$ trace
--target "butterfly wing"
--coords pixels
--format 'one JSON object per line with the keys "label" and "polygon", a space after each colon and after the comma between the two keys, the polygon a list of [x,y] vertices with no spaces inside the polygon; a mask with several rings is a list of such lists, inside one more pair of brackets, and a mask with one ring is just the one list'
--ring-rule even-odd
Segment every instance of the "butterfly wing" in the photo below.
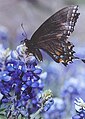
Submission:
{"label": "butterfly wing", "polygon": [[78,13],[78,6],[69,6],[71,7],[66,7],[57,12],[44,22],[33,35],[31,39],[31,43],[39,49],[41,49],[48,53],[53,59],[54,60],[59,63],[60,62],[61,62],[65,65],[69,64],[68,63],[68,62],[72,62],[72,60],[74,57],[73,53],[74,53],[73,49],[74,45],[67,40],[70,35],[74,30],[74,27],[80,13]]}
{"label": "butterfly wing", "polygon": [[[56,35],[56,38],[55,35],[51,35],[53,36],[49,36],[51,40],[49,41],[51,42],[47,42],[50,40],[46,38],[48,40],[44,42],[46,43],[42,42],[43,43],[39,44],[39,47],[49,54],[53,59],[55,61],[58,63],[62,62],[65,66],[69,63],[67,62],[72,62],[72,59],[74,59],[74,55],[73,55],[75,52],[73,50],[74,45],[65,39],[67,38],[63,36],[63,37],[59,39],[59,36]],[[56,41],[57,39],[57,43]]]}

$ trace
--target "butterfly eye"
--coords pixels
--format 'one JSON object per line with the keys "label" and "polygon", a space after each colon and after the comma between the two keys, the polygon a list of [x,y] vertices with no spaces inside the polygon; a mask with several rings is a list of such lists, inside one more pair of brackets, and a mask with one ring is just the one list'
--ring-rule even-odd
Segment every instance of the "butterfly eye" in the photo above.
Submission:
{"label": "butterfly eye", "polygon": [[25,39],[24,42],[27,42],[29,40]]}
{"label": "butterfly eye", "polygon": [[19,43],[24,44],[24,40]]}

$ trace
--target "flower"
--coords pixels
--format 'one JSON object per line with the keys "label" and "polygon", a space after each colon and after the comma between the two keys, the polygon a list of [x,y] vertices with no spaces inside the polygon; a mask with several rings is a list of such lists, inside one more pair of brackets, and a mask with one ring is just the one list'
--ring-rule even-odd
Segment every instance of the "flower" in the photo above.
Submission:
{"label": "flower", "polygon": [[5,26],[1,26],[0,24],[0,40],[5,40],[5,43],[8,38],[9,37],[8,30]]}
{"label": "flower", "polygon": [[73,101],[75,97],[79,95],[79,92],[77,88],[78,84],[78,79],[74,78],[70,78],[70,80],[69,78],[67,82],[67,79],[63,87],[61,94],[62,94],[62,98],[66,100],[68,98],[71,103]]}
{"label": "flower", "polygon": [[[10,36],[9,37],[9,32],[7,28],[8,27],[6,27],[2,25],[0,25],[0,50],[1,48],[1,44],[3,44],[3,47],[6,48],[7,48],[9,44],[8,40]],[[2,50],[3,50],[3,49],[2,48]]]}
{"label": "flower", "polygon": [[[50,89],[49,90],[45,90],[41,95],[38,96],[40,97],[39,100],[40,107],[38,111],[30,116],[31,119],[35,119],[33,118],[37,117],[38,114],[48,111],[50,108],[54,103],[54,101],[52,97],[53,95]],[[41,117],[40,116],[40,118],[41,118]]]}
{"label": "flower", "polygon": [[54,101],[52,97],[53,95],[50,89],[48,90],[46,90],[41,94],[40,99],[40,104],[42,104],[41,107],[43,107],[43,111],[48,111],[52,105],[53,105]]}
{"label": "flower", "polygon": [[71,116],[69,115],[73,115],[75,111],[74,106],[74,102],[75,98],[82,97],[80,98],[85,99],[85,68],[84,64],[80,61],[78,61],[74,62],[75,63],[69,65],[66,69],[66,74],[65,72],[66,76],[65,74],[65,80],[61,88],[61,99],[62,97],[66,105],[66,110],[65,110],[67,117],[67,118]]}
{"label": "flower", "polygon": [[26,49],[27,48],[23,45],[21,45],[17,47],[16,50],[12,51],[11,51],[8,49],[3,51],[1,56],[0,57],[0,71],[1,69],[0,76],[0,96],[1,94],[0,103],[0,108],[3,109],[4,107],[5,111],[5,115],[7,118],[11,117],[12,119],[13,115],[16,119],[17,117],[18,119],[19,115],[23,115],[25,117],[29,118],[30,114],[34,113],[39,109],[41,104],[40,105],[38,94],[40,94],[42,91],[44,86],[41,77],[40,79],[40,75],[42,71],[42,69],[37,66],[37,62],[35,58],[35,57],[30,54],[29,56],[25,53]]}
{"label": "flower", "polygon": [[60,119],[61,119],[65,116],[65,112],[66,106],[63,100],[59,98],[53,98],[54,102],[54,104],[52,105],[50,110],[47,110],[49,111],[44,114],[45,119],[57,119],[55,118]]}
{"label": "flower", "polygon": [[74,101],[75,105],[75,109],[77,114],[72,117],[72,119],[84,119],[85,117],[85,102],[80,98],[78,98]]}

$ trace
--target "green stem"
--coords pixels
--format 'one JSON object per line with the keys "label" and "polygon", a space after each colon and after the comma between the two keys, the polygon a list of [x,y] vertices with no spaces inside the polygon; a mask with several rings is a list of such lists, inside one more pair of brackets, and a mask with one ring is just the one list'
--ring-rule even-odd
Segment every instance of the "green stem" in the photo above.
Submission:
{"label": "green stem", "polygon": [[38,114],[40,114],[43,109],[43,105],[37,112],[31,115],[30,114],[30,119],[35,119],[36,118]]}

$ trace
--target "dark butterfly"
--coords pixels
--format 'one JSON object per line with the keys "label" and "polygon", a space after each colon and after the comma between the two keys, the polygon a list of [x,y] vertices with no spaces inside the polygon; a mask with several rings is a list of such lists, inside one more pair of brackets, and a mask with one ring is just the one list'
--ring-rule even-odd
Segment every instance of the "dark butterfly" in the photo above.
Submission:
{"label": "dark butterfly", "polygon": [[67,64],[72,62],[72,59],[76,59],[77,57],[74,56],[75,51],[74,53],[73,49],[74,45],[72,43],[68,41],[68,38],[70,35],[74,30],[75,23],[77,22],[78,16],[81,14],[79,13],[78,12],[78,6],[73,6],[75,5],[68,7],[66,7],[57,12],[48,19],[37,29],[29,41],[27,38],[23,41],[27,47],[28,48],[27,52],[32,53],[38,60],[42,61],[43,59],[42,55],[40,51],[40,49],[41,49],[51,56],[54,61],[58,63],[62,63],[66,66]]}

